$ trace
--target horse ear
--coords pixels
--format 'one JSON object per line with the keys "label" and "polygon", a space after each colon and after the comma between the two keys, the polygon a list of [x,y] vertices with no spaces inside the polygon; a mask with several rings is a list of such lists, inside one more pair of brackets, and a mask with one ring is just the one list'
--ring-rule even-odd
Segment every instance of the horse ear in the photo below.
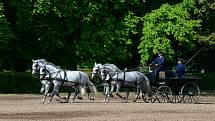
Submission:
{"label": "horse ear", "polygon": [[36,61],[32,59],[32,62],[34,62]]}
{"label": "horse ear", "polygon": [[94,65],[96,66],[97,65],[96,61]]}

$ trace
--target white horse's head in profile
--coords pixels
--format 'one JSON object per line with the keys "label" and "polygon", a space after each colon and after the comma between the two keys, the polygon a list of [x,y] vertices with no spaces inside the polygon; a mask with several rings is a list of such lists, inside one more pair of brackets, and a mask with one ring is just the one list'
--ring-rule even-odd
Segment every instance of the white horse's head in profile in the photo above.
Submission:
{"label": "white horse's head in profile", "polygon": [[32,65],[32,73],[33,75],[41,73],[40,72],[40,67],[46,62],[48,62],[44,59],[39,59],[35,60],[32,60],[33,64]]}
{"label": "white horse's head in profile", "polygon": [[95,62],[92,72],[92,78],[96,77],[99,73],[99,72],[103,67],[103,65],[99,63],[98,64]]}

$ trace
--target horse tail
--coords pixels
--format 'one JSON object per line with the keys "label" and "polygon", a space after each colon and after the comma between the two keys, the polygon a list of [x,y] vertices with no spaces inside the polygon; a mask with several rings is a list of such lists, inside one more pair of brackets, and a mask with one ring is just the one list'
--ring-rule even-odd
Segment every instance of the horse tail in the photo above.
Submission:
{"label": "horse tail", "polygon": [[144,75],[145,84],[145,88],[146,92],[148,92],[149,95],[152,95],[152,90],[151,89],[150,82],[149,78]]}

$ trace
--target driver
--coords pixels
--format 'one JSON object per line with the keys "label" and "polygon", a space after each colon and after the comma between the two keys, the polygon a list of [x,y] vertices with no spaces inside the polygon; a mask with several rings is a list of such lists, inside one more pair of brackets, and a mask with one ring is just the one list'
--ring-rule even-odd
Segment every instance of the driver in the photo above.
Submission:
{"label": "driver", "polygon": [[151,79],[149,80],[153,81],[156,81],[158,79],[159,73],[159,72],[164,70],[164,66],[165,60],[162,53],[160,51],[158,54],[158,57],[155,58],[149,66],[152,67],[156,68],[154,69],[151,75]]}

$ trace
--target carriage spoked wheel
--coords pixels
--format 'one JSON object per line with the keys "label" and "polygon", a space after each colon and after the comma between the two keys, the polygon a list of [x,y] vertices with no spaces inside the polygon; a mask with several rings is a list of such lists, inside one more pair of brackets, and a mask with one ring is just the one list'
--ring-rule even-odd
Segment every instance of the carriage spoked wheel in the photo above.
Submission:
{"label": "carriage spoked wheel", "polygon": [[169,103],[172,96],[172,92],[170,88],[170,87],[163,85],[159,87],[157,91],[157,98],[159,103]]}
{"label": "carriage spoked wheel", "polygon": [[182,95],[178,93],[179,94],[173,94],[171,97],[170,102],[173,103],[178,103],[182,102],[183,95],[182,97]]}
{"label": "carriage spoked wheel", "polygon": [[184,103],[198,103],[200,95],[200,90],[197,84],[193,82],[190,82],[186,83],[186,84],[182,86],[181,90],[181,94],[183,98],[182,98]]}
{"label": "carriage spoked wheel", "polygon": [[154,103],[157,99],[157,95],[156,94],[157,88],[152,86],[151,88],[152,92],[152,95],[151,95],[144,93],[142,95],[142,99],[145,101],[143,102],[150,103]]}

